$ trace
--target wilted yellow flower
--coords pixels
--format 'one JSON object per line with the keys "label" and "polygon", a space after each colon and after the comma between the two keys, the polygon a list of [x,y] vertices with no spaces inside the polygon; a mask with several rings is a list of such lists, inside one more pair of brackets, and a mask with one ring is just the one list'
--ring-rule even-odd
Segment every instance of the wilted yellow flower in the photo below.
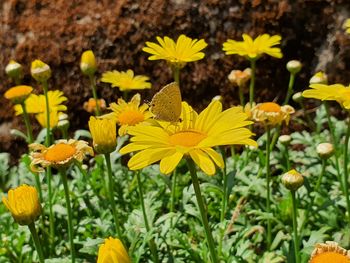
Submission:
{"label": "wilted yellow flower", "polygon": [[111,237],[107,238],[109,239],[105,239],[105,242],[99,247],[98,258],[97,263],[129,263],[131,262],[127,252],[122,243],[119,239],[115,239]]}
{"label": "wilted yellow flower", "polygon": [[229,81],[234,84],[235,84],[240,87],[241,87],[248,82],[251,77],[251,70],[250,68],[246,68],[244,71],[238,70],[232,70],[228,76]]}
{"label": "wilted yellow flower", "polygon": [[31,74],[33,78],[37,81],[41,83],[47,81],[51,76],[51,70],[49,66],[40,60],[34,60],[31,65]]}
{"label": "wilted yellow flower", "polygon": [[83,53],[81,57],[80,67],[83,74],[88,75],[92,75],[96,72],[97,68],[96,61],[94,54],[92,50],[88,50],[84,52]]}
{"label": "wilted yellow flower", "polygon": [[31,93],[33,89],[31,86],[21,85],[10,88],[6,91],[4,95],[5,98],[11,100],[13,103],[18,104],[22,103],[28,98]]}
{"label": "wilted yellow flower", "polygon": [[208,45],[203,39],[199,40],[190,38],[182,34],[178,38],[176,42],[172,39],[166,36],[165,35],[164,39],[158,36],[157,39],[159,44],[151,42],[146,42],[146,47],[143,48],[143,52],[144,51],[152,55],[147,59],[152,60],[165,60],[176,66],[180,68],[184,66],[188,62],[196,61],[204,58],[205,54],[201,51]]}
{"label": "wilted yellow flower", "polygon": [[34,222],[41,214],[42,209],[39,201],[38,194],[36,188],[31,186],[26,185],[22,185],[14,189],[9,190],[7,198],[2,196],[2,201],[11,213],[14,219],[18,224],[23,225],[28,225]]}
{"label": "wilted yellow flower", "polygon": [[[85,102],[84,101],[83,107],[87,112],[92,113],[96,110],[96,100],[93,98],[89,98],[89,100]],[[104,110],[106,107],[106,103],[104,99],[99,99],[98,102],[100,110]]]}
{"label": "wilted yellow flower", "polygon": [[88,125],[89,123],[89,128],[91,135],[93,139],[93,146],[96,152],[98,153],[105,154],[113,152],[116,148],[117,143],[116,128],[116,120],[112,119],[108,119],[96,118],[92,116],[91,116]]}
{"label": "wilted yellow flower", "polygon": [[304,179],[302,175],[298,172],[295,170],[293,169],[289,171],[282,175],[282,179],[281,180],[283,185],[289,190],[295,191],[300,188],[303,184],[304,183]]}
{"label": "wilted yellow flower", "polygon": [[135,94],[129,102],[125,102],[122,98],[118,99],[118,103],[111,103],[109,107],[113,112],[102,117],[107,118],[114,119],[120,127],[118,131],[119,136],[127,135],[127,131],[130,126],[134,126],[152,117],[152,113],[148,109],[148,104],[143,104],[140,106],[141,99],[140,94]]}
{"label": "wilted yellow flower", "polygon": [[270,126],[274,126],[278,124],[280,124],[284,121],[288,124],[290,119],[290,115],[294,113],[295,111],[293,107],[289,105],[287,105],[281,106],[276,103],[272,102],[266,102],[264,103],[260,103],[255,106],[251,111],[252,113],[252,117],[255,121],[264,123],[265,124]]}
{"label": "wilted yellow flower", "polygon": [[130,143],[121,149],[120,153],[124,154],[137,151],[131,158],[128,163],[128,167],[132,170],[136,170],[141,169],[156,162],[160,161],[160,171],[166,175],[172,172],[184,156],[192,158],[195,163],[208,175],[214,175],[216,170],[215,165],[222,167],[225,165],[221,155],[216,152],[212,147],[223,145],[232,145],[236,144],[257,146],[256,142],[251,139],[252,133],[249,129],[244,128],[252,122],[247,121],[247,116],[239,107],[235,107],[222,111],[222,104],[218,101],[212,101],[205,110],[198,115],[185,101],[182,104],[181,122],[174,125],[168,122],[158,122],[159,126],[138,125],[130,128],[128,132],[131,136]]}
{"label": "wilted yellow flower", "polygon": [[130,69],[125,72],[123,71],[108,71],[102,74],[101,82],[110,83],[112,87],[118,87],[120,91],[134,90],[143,89],[147,89],[151,88],[151,83],[147,82],[149,81],[149,77],[142,75],[137,75],[135,76],[133,71]]}
{"label": "wilted yellow flower", "polygon": [[280,58],[283,56],[280,48],[273,46],[279,45],[281,40],[281,36],[277,35],[271,36],[268,34],[259,35],[254,41],[248,34],[242,34],[243,41],[237,41],[229,39],[223,45],[223,49],[227,55],[235,54],[247,57],[247,58],[256,60],[265,53],[273,57]]}
{"label": "wilted yellow flower", "polygon": [[320,71],[318,72],[313,75],[309,81],[309,84],[327,84],[328,82],[328,78],[326,74],[324,72]]}
{"label": "wilted yellow flower", "polygon": [[94,153],[92,148],[88,144],[88,143],[82,140],[77,140],[71,139],[69,140],[59,140],[54,144],[49,147],[36,143],[30,144],[29,147],[31,150],[30,156],[32,161],[31,162],[31,169],[34,171],[43,171],[43,168],[50,166],[57,168],[62,168],[67,167],[75,160],[81,162],[87,154],[93,156]]}
{"label": "wilted yellow flower", "polygon": [[346,21],[345,21],[343,26],[346,30],[346,33],[349,34],[350,34],[350,19],[346,19]]}
{"label": "wilted yellow flower", "polygon": [[5,68],[5,71],[7,75],[11,78],[16,79],[21,79],[23,76],[23,69],[22,65],[17,62],[13,60],[10,60],[10,61]]}
{"label": "wilted yellow flower", "polygon": [[344,85],[340,84],[327,85],[325,84],[311,84],[309,90],[305,90],[302,94],[302,97],[319,99],[323,101],[326,100],[336,101],[342,106],[346,109],[350,109],[350,88],[349,86],[345,87]]}
{"label": "wilted yellow flower", "polygon": [[312,253],[311,256],[310,260],[307,262],[310,263],[350,263],[350,252],[341,247],[335,242],[331,241],[327,241],[326,243],[320,243],[316,244],[315,248]]}
{"label": "wilted yellow flower", "polygon": [[[41,95],[31,94],[25,102],[26,108],[28,113],[33,113],[35,114],[40,113],[44,113],[46,110],[46,102],[45,97],[42,93]],[[67,110],[67,106],[61,104],[67,100],[62,91],[57,90],[51,91],[51,89],[48,93],[49,103],[49,107],[52,112],[58,112]],[[22,107],[19,105],[15,105],[16,116],[17,115],[19,115],[23,113]]]}

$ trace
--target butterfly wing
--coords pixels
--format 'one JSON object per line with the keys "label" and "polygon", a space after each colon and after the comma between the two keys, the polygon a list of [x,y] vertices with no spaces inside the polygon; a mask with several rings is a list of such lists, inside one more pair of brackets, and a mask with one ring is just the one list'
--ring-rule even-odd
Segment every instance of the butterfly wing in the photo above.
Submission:
{"label": "butterfly wing", "polygon": [[180,118],[182,107],[182,100],[179,85],[175,82],[169,84],[162,88],[159,92],[155,94],[151,102],[151,106],[150,108],[151,112],[155,115],[155,119],[171,122],[178,122]]}

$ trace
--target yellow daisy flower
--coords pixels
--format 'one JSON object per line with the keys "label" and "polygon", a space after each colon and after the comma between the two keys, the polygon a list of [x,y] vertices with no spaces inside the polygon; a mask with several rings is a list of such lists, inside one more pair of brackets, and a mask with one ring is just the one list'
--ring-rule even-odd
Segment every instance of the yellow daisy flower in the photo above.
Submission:
{"label": "yellow daisy flower", "polygon": [[294,113],[295,112],[294,108],[288,105],[281,106],[276,103],[272,102],[266,102],[264,103],[260,103],[256,105],[252,110],[251,108],[252,119],[258,122],[261,122],[267,125],[274,126],[278,124],[280,124],[284,121],[288,124],[290,119],[290,115]]}
{"label": "yellow daisy flower", "polygon": [[[28,98],[31,93],[33,89],[31,86],[21,85],[10,88],[6,91],[4,95],[5,98],[10,100],[14,102],[12,103],[18,104],[22,103]],[[20,108],[22,108],[21,105]]]}
{"label": "yellow daisy flower", "polygon": [[345,87],[344,85],[340,84],[327,85],[325,84],[311,84],[309,90],[305,90],[302,94],[303,97],[324,100],[332,100],[336,101],[342,106],[346,109],[350,109],[350,88],[349,86]]}
{"label": "yellow daisy flower", "polygon": [[346,33],[349,34],[350,34],[350,19],[347,19],[344,24],[343,26],[346,30]]}
{"label": "yellow daisy flower", "polygon": [[311,257],[308,263],[324,263],[328,262],[345,263],[350,263],[350,252],[341,247],[335,242],[329,241],[325,242],[327,243],[317,244],[314,250],[311,255]]}
{"label": "yellow daisy flower", "polygon": [[69,166],[74,160],[81,162],[87,154],[93,156],[94,154],[93,149],[89,146],[87,142],[80,140],[75,140],[72,139],[68,140],[59,140],[54,144],[49,147],[36,143],[30,144],[29,147],[31,150],[30,156],[31,158],[31,170],[40,172],[44,170],[43,168],[50,166],[57,168],[61,168]]}
{"label": "yellow daisy flower", "polygon": [[149,81],[149,77],[141,75],[137,75],[135,76],[133,71],[130,69],[125,72],[123,71],[108,71],[104,73],[103,74],[101,80],[102,82],[109,83],[114,87],[118,87],[121,91],[134,90],[143,89],[147,89],[151,88],[151,83],[147,82]]}
{"label": "yellow daisy flower", "polygon": [[134,126],[147,120],[152,117],[152,113],[148,109],[148,104],[143,104],[140,106],[141,99],[140,94],[135,94],[129,102],[125,102],[122,98],[118,99],[118,103],[110,103],[109,107],[113,112],[102,117],[106,118],[110,118],[115,119],[120,127],[118,131],[119,136],[126,135],[129,127]]}
{"label": "yellow daisy flower", "polygon": [[[96,100],[93,98],[89,98],[89,100],[85,102],[84,101],[83,107],[87,112],[91,113],[95,112],[97,104],[96,105]],[[106,107],[106,103],[104,99],[98,99],[98,102],[100,110],[104,110]]]}
{"label": "yellow daisy flower", "polygon": [[236,54],[242,56],[248,57],[250,59],[256,60],[265,53],[266,54],[278,58],[282,58],[283,54],[281,53],[281,49],[275,46],[280,44],[281,36],[277,35],[270,36],[269,34],[264,34],[259,36],[253,40],[249,35],[243,33],[243,41],[237,41],[229,39],[223,45],[223,49],[227,55]]}
{"label": "yellow daisy flower", "polygon": [[109,239],[105,239],[104,243],[99,247],[97,263],[129,263],[131,262],[127,252],[121,241],[119,239],[115,239],[111,237],[107,238]]}
{"label": "yellow daisy flower", "polygon": [[177,66],[182,67],[188,62],[196,61],[204,58],[205,54],[201,51],[208,45],[203,39],[199,40],[190,38],[182,34],[178,38],[176,42],[170,38],[166,36],[162,38],[158,36],[157,39],[159,44],[151,42],[146,42],[146,46],[142,50],[150,54],[149,60],[165,60]]}
{"label": "yellow daisy flower", "polygon": [[116,121],[114,119],[110,119],[96,118],[92,116],[91,115],[88,125],[89,125],[89,129],[93,140],[93,146],[96,152],[98,153],[105,154],[113,152],[116,148],[117,144],[116,125]]}
{"label": "yellow daisy flower", "polygon": [[[25,102],[26,108],[28,113],[44,113],[46,110],[46,103],[45,96],[42,94],[38,95],[34,94],[31,94]],[[48,91],[49,105],[50,110],[58,112],[67,110],[67,106],[61,104],[67,100],[62,91],[56,90],[53,91]],[[19,115],[23,113],[22,107],[19,105],[15,105],[16,116],[17,115]]]}
{"label": "yellow daisy flower", "polygon": [[158,122],[160,126],[148,126],[140,125],[130,128],[128,132],[131,136],[130,143],[119,151],[123,154],[139,151],[129,159],[128,165],[131,170],[136,170],[141,169],[156,162],[160,161],[160,171],[166,175],[172,172],[184,156],[192,158],[197,165],[208,175],[214,175],[216,170],[215,164],[220,167],[224,167],[224,162],[221,155],[216,152],[212,147],[223,145],[243,144],[257,146],[257,143],[251,139],[252,133],[249,129],[244,127],[252,123],[247,120],[247,116],[240,108],[235,107],[222,111],[222,104],[218,101],[212,101],[205,110],[198,115],[186,102],[182,102],[182,122],[174,125],[168,122]]}

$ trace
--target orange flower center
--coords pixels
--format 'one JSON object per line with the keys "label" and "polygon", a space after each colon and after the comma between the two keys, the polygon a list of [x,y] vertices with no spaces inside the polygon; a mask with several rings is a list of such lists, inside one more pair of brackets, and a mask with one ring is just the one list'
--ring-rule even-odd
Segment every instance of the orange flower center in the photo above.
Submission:
{"label": "orange flower center", "polygon": [[332,262],[341,263],[349,263],[350,261],[348,257],[344,255],[340,254],[336,252],[324,252],[322,253],[317,255],[313,257],[310,263],[328,263]]}
{"label": "orange flower center", "polygon": [[122,125],[128,125],[132,126],[144,121],[144,115],[140,112],[136,110],[130,110],[123,112],[119,115],[118,120],[121,126]]}
{"label": "orange flower center", "polygon": [[205,134],[199,132],[193,131],[183,131],[174,134],[170,136],[170,141],[169,139],[170,144],[175,145],[187,147],[197,146],[201,141],[207,137]]}
{"label": "orange flower center", "polygon": [[8,99],[12,99],[20,97],[29,95],[32,91],[33,90],[32,87],[24,85],[19,85],[21,86],[18,86],[11,88],[5,92],[4,96]]}
{"label": "orange flower center", "polygon": [[49,148],[45,154],[44,158],[48,161],[53,162],[59,162],[64,161],[72,157],[76,152],[76,148],[70,145],[62,143],[58,144],[57,144]]}
{"label": "orange flower center", "polygon": [[275,112],[277,113],[281,111],[281,105],[280,107],[277,103],[271,102],[265,102],[267,103],[263,103],[259,106],[259,110],[267,112]]}

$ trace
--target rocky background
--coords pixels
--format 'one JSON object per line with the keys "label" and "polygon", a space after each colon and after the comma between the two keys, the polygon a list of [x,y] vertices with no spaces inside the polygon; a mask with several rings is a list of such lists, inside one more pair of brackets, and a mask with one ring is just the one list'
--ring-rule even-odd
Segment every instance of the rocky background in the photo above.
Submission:
{"label": "rocky background", "polygon": [[[305,65],[296,82],[296,90],[304,90],[311,75],[320,69],[326,71],[331,83],[337,82],[345,84],[350,83],[350,36],[346,35],[342,27],[344,20],[350,16],[350,0],[206,0],[201,1],[189,0],[95,0],[0,0],[0,91],[1,95],[13,84],[6,77],[4,69],[10,59],[14,59],[25,66],[26,76],[23,83],[36,87],[36,83],[30,78],[29,69],[32,60],[39,58],[51,66],[53,74],[50,84],[50,89],[61,89],[69,99],[67,103],[72,129],[86,128],[89,115],[83,109],[83,102],[92,96],[88,81],[80,72],[79,63],[81,53],[89,48],[93,50],[99,62],[99,75],[106,70],[122,70],[133,69],[136,74],[150,75],[153,89],[141,93],[144,100],[150,100],[153,94],[173,78],[165,62],[147,60],[148,55],[141,50],[146,41],[155,41],[156,36],[169,36],[176,39],[181,33],[194,38],[204,38],[209,45],[205,50],[206,56],[203,60],[188,64],[181,73],[181,86],[183,98],[200,111],[217,94],[223,95],[225,106],[238,103],[237,90],[228,83],[227,75],[233,69],[243,69],[249,66],[248,62],[237,56],[225,56],[222,50],[222,43],[229,39],[241,40],[242,33],[247,33],[254,37],[262,33],[281,34],[282,40],[283,60],[264,56],[257,63],[257,74],[256,95],[257,101],[283,100],[287,89],[289,75],[285,68],[286,61],[297,58]],[[0,152],[9,151],[16,155],[26,150],[23,140],[10,136],[10,128],[25,130],[20,117],[14,117],[12,106],[7,100],[0,96]],[[114,101],[121,95],[119,91],[99,83],[99,94],[109,102]]]}

